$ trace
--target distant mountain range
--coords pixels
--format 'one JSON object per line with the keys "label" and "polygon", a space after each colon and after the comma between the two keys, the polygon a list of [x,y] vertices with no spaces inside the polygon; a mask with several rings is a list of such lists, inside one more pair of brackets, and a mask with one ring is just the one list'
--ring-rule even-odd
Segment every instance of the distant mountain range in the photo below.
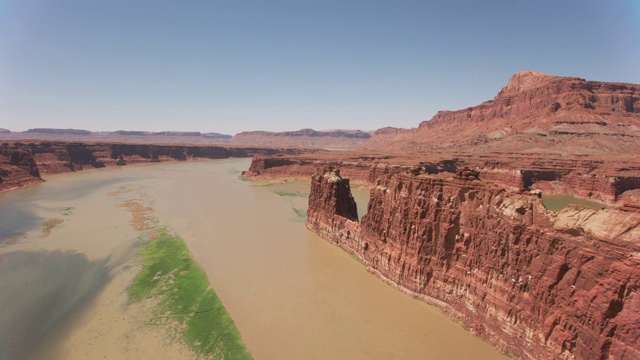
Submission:
{"label": "distant mountain range", "polygon": [[14,140],[23,139],[76,141],[100,141],[149,144],[235,144],[239,145],[338,149],[388,150],[412,153],[419,152],[446,151],[482,153],[487,152],[546,152],[576,154],[640,154],[640,85],[634,84],[590,81],[575,77],[557,77],[534,71],[524,71],[514,75],[495,98],[478,105],[455,111],[440,111],[431,120],[421,122],[417,128],[408,129],[389,127],[379,129],[373,133],[359,130],[334,130],[318,131],[311,129],[281,132],[257,131],[240,132],[234,136],[216,133],[165,131],[158,132],[138,131],[91,132],[86,130],[37,128],[16,133],[0,128],[0,139]]}
{"label": "distant mountain range", "polygon": [[345,149],[353,148],[372,136],[370,133],[359,130],[336,130],[318,131],[311,129],[302,129],[297,131],[277,132],[260,131],[242,132],[234,136],[230,135],[211,132],[207,133],[196,132],[164,131],[159,132],[120,130],[111,132],[100,131],[96,132],[79,129],[34,128],[23,132],[12,132],[6,129],[0,129],[0,140],[34,140],[67,141],[118,142],[124,143],[159,144],[230,144],[260,146],[278,146],[314,148]]}

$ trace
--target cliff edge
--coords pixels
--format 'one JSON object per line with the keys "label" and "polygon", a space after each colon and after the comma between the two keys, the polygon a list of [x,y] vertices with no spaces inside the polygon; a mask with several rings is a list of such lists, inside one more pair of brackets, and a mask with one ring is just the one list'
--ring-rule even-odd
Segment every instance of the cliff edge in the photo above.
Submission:
{"label": "cliff edge", "polygon": [[307,223],[308,228],[357,257],[374,273],[393,286],[419,299],[437,305],[472,332],[494,344],[500,351],[529,359],[640,359],[640,240],[640,213],[614,209],[596,210],[573,205],[557,213],[546,211],[537,193],[507,190],[478,177],[478,172],[463,169],[454,174],[429,174],[419,171],[382,176],[372,189],[368,209],[360,224],[352,212],[352,200],[347,179],[334,172],[315,175],[312,180]]}

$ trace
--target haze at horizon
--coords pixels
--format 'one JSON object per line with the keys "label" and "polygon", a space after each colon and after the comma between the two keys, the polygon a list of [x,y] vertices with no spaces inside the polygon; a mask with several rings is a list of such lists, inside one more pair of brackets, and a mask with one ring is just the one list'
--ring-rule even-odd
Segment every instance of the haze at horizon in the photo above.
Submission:
{"label": "haze at horizon", "polygon": [[414,127],[440,110],[458,110],[492,98],[516,71],[535,70],[558,76],[577,76],[591,80],[640,83],[640,16],[640,4],[633,1],[444,2],[339,1],[210,2],[126,1],[0,1],[0,128],[20,131],[35,127],[74,128],[93,130],[170,130],[233,133],[250,130],[345,129],[373,130],[385,126]]}

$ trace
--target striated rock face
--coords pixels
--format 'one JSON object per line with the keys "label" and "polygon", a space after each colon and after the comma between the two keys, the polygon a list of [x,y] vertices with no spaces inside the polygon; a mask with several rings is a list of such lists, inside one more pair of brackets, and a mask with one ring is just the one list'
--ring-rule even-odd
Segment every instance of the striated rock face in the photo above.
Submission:
{"label": "striated rock face", "polygon": [[[495,99],[474,107],[457,111],[441,111],[432,120],[420,123],[419,128],[432,128],[443,122],[487,122],[497,118],[506,118],[518,116],[529,116],[535,114],[541,118],[540,125],[557,116],[572,114],[576,118],[572,121],[552,121],[551,125],[569,124],[574,125],[584,125],[591,124],[604,127],[610,124],[609,115],[631,116],[640,112],[640,85],[587,81],[583,79],[570,77],[556,77],[532,71],[528,71],[515,74],[498,94]],[[513,125],[522,126],[522,124],[514,123]],[[610,120],[617,121],[613,116]]]}
{"label": "striated rock face", "polygon": [[589,81],[575,77],[557,77],[533,71],[524,71],[514,75],[494,99],[472,107],[455,111],[440,111],[431,120],[421,122],[417,129],[411,129],[404,132],[385,128],[375,132],[371,140],[360,146],[372,149],[388,148],[409,151],[436,149],[459,149],[473,145],[475,152],[498,151],[550,151],[563,153],[606,154],[613,152],[640,153],[640,85],[632,84]]}
{"label": "striated rock face", "polygon": [[477,172],[462,169],[457,175],[416,172],[382,176],[372,190],[367,213],[359,225],[351,212],[348,181],[332,172],[313,176],[307,225],[311,230],[355,255],[373,272],[397,288],[425,301],[438,305],[448,314],[462,323],[471,331],[493,343],[502,351],[530,359],[640,359],[640,213],[612,209],[600,210],[571,206],[557,213],[547,212],[537,195],[528,192],[514,191],[480,180]]}
{"label": "striated rock face", "polygon": [[358,248],[351,248],[351,243],[342,241],[343,237],[350,238],[352,231],[359,231],[357,208],[355,201],[351,193],[349,179],[340,176],[339,171],[335,170],[317,174],[312,177],[311,184],[311,193],[309,199],[309,205],[307,213],[307,227],[319,235],[335,244],[343,247],[353,253],[357,252]]}

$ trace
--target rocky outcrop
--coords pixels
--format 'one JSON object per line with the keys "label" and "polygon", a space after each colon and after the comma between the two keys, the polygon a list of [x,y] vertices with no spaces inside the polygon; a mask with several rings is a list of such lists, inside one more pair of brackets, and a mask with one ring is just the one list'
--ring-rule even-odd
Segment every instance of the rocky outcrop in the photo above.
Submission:
{"label": "rocky outcrop", "polygon": [[309,205],[307,213],[307,227],[322,237],[330,241],[336,245],[343,247],[352,253],[356,253],[359,250],[354,242],[344,241],[344,239],[350,239],[353,231],[359,231],[357,206],[351,193],[349,179],[341,176],[339,170],[328,170],[325,172],[321,172],[315,175],[311,179],[311,193],[309,199]]}
{"label": "rocky outcrop", "polygon": [[573,205],[557,213],[547,212],[537,193],[507,189],[478,178],[478,172],[463,168],[456,173],[430,174],[415,168],[412,172],[381,177],[372,189],[368,210],[359,225],[351,210],[348,180],[333,171],[312,177],[307,226],[313,231],[358,257],[372,272],[399,289],[417,298],[437,305],[472,331],[504,352],[530,359],[638,359],[640,353],[640,214],[616,209],[595,210]]}
{"label": "rocky outcrop", "polygon": [[18,188],[42,181],[38,167],[30,152],[20,149],[11,149],[3,146],[0,150],[0,191]]}
{"label": "rocky outcrop", "polygon": [[459,149],[472,146],[476,152],[497,151],[526,151],[592,154],[604,155],[613,152],[640,153],[640,85],[632,84],[589,81],[575,77],[557,77],[533,71],[524,71],[514,75],[494,99],[472,107],[455,111],[440,111],[428,121],[421,122],[417,128],[403,132],[386,128],[376,132],[371,140],[360,146],[371,149],[399,149],[407,151],[443,149]]}
{"label": "rocky outcrop", "polygon": [[619,199],[618,208],[628,211],[636,212],[640,213],[640,188],[639,189],[627,191],[622,194]]}
{"label": "rocky outcrop", "polygon": [[19,167],[23,168],[30,176],[39,177],[39,170],[32,156],[28,152],[21,150],[14,150],[9,153],[9,164]]}

